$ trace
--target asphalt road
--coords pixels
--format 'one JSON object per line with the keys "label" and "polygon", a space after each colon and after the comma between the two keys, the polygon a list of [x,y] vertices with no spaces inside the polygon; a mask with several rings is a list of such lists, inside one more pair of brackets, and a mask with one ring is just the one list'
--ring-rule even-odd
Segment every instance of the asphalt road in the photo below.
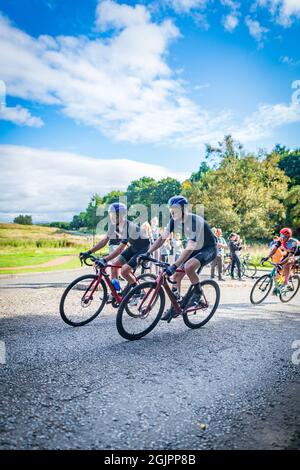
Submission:
{"label": "asphalt road", "polygon": [[152,333],[140,341],[127,342],[118,335],[115,325],[115,311],[110,307],[90,325],[75,329],[64,324],[58,314],[58,303],[65,285],[84,270],[4,278],[0,279],[0,340],[6,343],[6,364],[0,364],[1,385],[0,432],[0,448],[5,449],[244,449],[267,449],[300,448],[300,365],[292,363],[292,354],[299,358],[292,346],[293,342],[300,339],[300,294],[288,304],[282,304],[278,298],[270,297],[262,306],[254,307],[248,302],[252,282],[221,284],[221,305],[211,321],[200,330],[188,330],[180,317],[168,324],[161,322]]}

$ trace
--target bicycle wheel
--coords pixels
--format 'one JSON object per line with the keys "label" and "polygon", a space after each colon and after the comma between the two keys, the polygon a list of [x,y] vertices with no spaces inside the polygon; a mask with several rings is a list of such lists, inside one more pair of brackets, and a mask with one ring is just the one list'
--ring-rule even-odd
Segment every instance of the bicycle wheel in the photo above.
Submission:
{"label": "bicycle wheel", "polygon": [[137,276],[137,280],[140,281],[151,281],[156,280],[157,276],[153,275],[155,274],[148,273],[144,273]]}
{"label": "bicycle wheel", "polygon": [[300,278],[298,275],[294,275],[290,277],[290,278],[285,291],[281,293],[280,294],[280,300],[284,303],[288,302],[295,296],[299,289],[300,285]]}
{"label": "bicycle wheel", "polygon": [[271,275],[267,274],[262,276],[255,282],[255,283],[252,288],[250,295],[250,300],[252,304],[256,305],[262,303],[269,294],[271,290],[273,283],[273,278]]}
{"label": "bicycle wheel", "polygon": [[156,325],[159,321],[164,310],[165,302],[165,294],[162,287],[154,297],[154,293],[156,286],[156,282],[149,281],[140,284],[131,290],[129,292],[122,301],[118,310],[116,321],[117,330],[122,337],[129,340],[137,340],[148,334]]}
{"label": "bicycle wheel", "polygon": [[249,263],[244,262],[246,263],[243,263],[244,275],[249,278],[254,278],[257,272],[257,266]]}
{"label": "bicycle wheel", "polygon": [[107,290],[106,285],[102,279],[95,291],[94,290],[98,276],[90,274],[79,277],[76,279],[65,289],[60,302],[60,315],[64,322],[72,326],[82,326],[94,320],[99,314],[103,308],[107,300]]}
{"label": "bicycle wheel", "polygon": [[[211,319],[218,307],[220,299],[220,289],[219,284],[212,280],[206,280],[200,283],[203,290],[203,295],[198,308],[193,309],[188,304],[183,313],[183,318],[184,322],[189,328],[196,329],[201,327],[207,323]],[[193,288],[190,292],[190,298],[193,293]]]}

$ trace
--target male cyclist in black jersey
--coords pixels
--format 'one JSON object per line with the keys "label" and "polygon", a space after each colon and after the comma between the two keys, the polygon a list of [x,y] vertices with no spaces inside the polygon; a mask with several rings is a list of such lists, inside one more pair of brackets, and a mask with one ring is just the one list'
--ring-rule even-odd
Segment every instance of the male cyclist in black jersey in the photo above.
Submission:
{"label": "male cyclist in black jersey", "polygon": [[[194,293],[192,299],[192,303],[198,303],[201,298],[201,290],[198,273],[201,268],[211,262],[217,255],[216,239],[208,223],[200,216],[189,212],[188,205],[188,200],[183,196],[178,195],[171,197],[168,203],[171,215],[170,221],[163,234],[159,237],[145,254],[139,258],[145,259],[158,249],[173,232],[180,233],[187,238],[187,245],[175,263],[167,268],[166,273],[169,276],[174,275],[173,279],[177,282],[178,289],[180,292],[180,283],[186,273],[194,287]],[[184,267],[185,273],[174,273],[178,267]],[[167,320],[167,316],[162,318]]]}
{"label": "male cyclist in black jersey", "polygon": [[[88,251],[80,254],[80,259],[85,259],[91,254],[101,249],[108,244],[110,240],[119,240],[119,246],[111,253],[104,257],[99,259],[96,263],[100,266],[104,266],[110,261],[115,259],[113,265],[122,265],[121,273],[124,278],[128,281],[129,285],[135,286],[136,282],[134,277],[131,271],[137,266],[137,258],[149,248],[150,242],[146,233],[137,225],[127,219],[127,208],[125,204],[119,203],[112,203],[108,210],[110,221],[107,232],[103,239]],[[118,268],[112,268],[112,278],[118,278]]]}

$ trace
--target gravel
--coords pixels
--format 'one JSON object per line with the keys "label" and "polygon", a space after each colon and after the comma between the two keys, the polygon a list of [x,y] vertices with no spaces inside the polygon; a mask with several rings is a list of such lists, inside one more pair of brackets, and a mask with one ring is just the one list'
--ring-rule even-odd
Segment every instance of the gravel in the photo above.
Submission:
{"label": "gravel", "polygon": [[0,316],[1,320],[0,340],[5,341],[7,356],[5,365],[1,365],[0,449],[270,449],[300,448],[300,366],[292,363],[292,342],[300,339],[300,293],[288,304],[281,303],[278,298],[270,297],[259,307],[249,304],[249,294],[253,281],[221,283],[221,301],[219,309],[211,321],[200,330],[188,330],[180,317],[167,324],[163,321],[143,340],[128,343],[118,335],[115,325],[116,311],[109,307],[92,323],[80,328],[72,328],[63,323],[58,312],[59,301],[65,285],[85,270],[1,278]]}

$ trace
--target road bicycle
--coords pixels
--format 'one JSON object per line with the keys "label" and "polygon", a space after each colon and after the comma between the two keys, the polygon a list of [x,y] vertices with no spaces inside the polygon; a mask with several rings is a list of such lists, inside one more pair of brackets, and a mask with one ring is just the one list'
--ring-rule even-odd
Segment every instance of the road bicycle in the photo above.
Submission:
{"label": "road bicycle", "polygon": [[[112,265],[108,264],[103,267],[100,267],[94,264],[99,258],[91,255],[83,261],[88,266],[94,266],[96,273],[83,275],[71,282],[62,295],[59,308],[62,320],[69,325],[76,327],[85,325],[95,319],[103,309],[105,305],[109,300],[109,291],[111,295],[110,300],[112,307],[117,308],[120,304],[124,296],[129,289],[128,285],[121,291],[117,291],[114,286],[107,271]],[[145,274],[135,275],[137,284],[142,281],[157,279],[154,274],[143,273]],[[122,268],[118,264],[117,268]],[[88,263],[91,259],[92,263]]]}
{"label": "road bicycle", "polygon": [[[193,301],[194,287],[191,285],[183,298],[179,299],[177,295],[171,289],[170,284],[175,284],[167,276],[165,271],[169,264],[162,262],[150,257],[146,258],[163,269],[158,275],[155,281],[147,281],[143,282],[128,292],[122,301],[119,307],[116,319],[117,330],[122,337],[129,340],[136,340],[141,338],[151,332],[160,320],[164,312],[166,301],[166,296],[169,297],[171,304],[171,310],[167,321],[169,322],[177,316],[182,315],[184,323],[190,328],[194,329],[202,327],[211,319],[218,307],[220,299],[220,289],[218,283],[212,280],[205,280],[200,282],[201,290],[201,298],[195,305]],[[177,269],[177,272],[185,272],[181,269]]]}
{"label": "road bicycle", "polygon": [[298,291],[300,286],[300,278],[298,274],[298,264],[294,263],[291,269],[291,272],[288,284],[283,288],[284,279],[281,272],[282,270],[281,265],[270,262],[273,266],[273,268],[270,273],[262,276],[256,281],[252,288],[250,295],[250,300],[252,304],[257,305],[263,302],[267,297],[271,291],[273,286],[273,294],[279,296],[280,300],[285,303],[290,301],[294,297]]}
{"label": "road bicycle", "polygon": [[251,258],[252,258],[250,253],[246,253],[246,254],[242,256],[242,260],[243,275],[249,278],[253,278],[256,276],[257,272],[257,266],[251,262]]}
{"label": "road bicycle", "polygon": [[[241,274],[242,278],[244,276],[249,278],[253,278],[255,277],[257,273],[257,269],[256,265],[251,262],[251,255],[247,252],[241,259]],[[226,275],[231,276],[231,266],[232,262],[231,257],[228,253],[224,256],[223,269],[223,273]],[[236,265],[233,272],[233,276],[236,280],[238,277],[238,269]]]}

